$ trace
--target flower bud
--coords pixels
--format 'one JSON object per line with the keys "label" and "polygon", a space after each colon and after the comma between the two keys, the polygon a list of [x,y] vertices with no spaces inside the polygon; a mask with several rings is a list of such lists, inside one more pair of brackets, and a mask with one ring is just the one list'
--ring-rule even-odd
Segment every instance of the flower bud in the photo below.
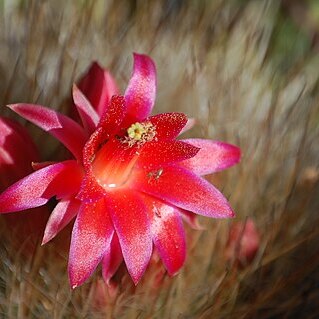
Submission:
{"label": "flower bud", "polygon": [[228,243],[227,241],[225,256],[228,261],[234,261],[238,262],[242,267],[252,262],[259,248],[260,242],[260,236],[258,231],[253,220],[248,218],[246,222],[239,222],[232,224],[229,232]]}

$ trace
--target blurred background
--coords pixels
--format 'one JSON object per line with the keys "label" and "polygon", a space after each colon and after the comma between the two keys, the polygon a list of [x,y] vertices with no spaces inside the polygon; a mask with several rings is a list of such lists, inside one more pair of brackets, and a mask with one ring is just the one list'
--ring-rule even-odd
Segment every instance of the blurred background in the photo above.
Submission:
{"label": "blurred background", "polygon": [[[2,318],[260,318],[319,318],[319,276],[319,106],[319,1],[269,0],[215,0],[95,1],[73,0],[40,1],[0,0],[0,114],[20,121],[31,133],[39,149],[42,160],[51,160],[54,153],[60,153],[59,145],[33,126],[15,117],[4,105],[12,103],[23,102],[42,104],[67,113],[70,102],[72,84],[82,76],[93,60],[110,70],[124,93],[131,72],[133,52],[149,54],[156,63],[158,75],[158,93],[154,113],[180,111],[196,119],[196,125],[187,136],[215,139],[239,145],[244,153],[240,164],[224,172],[208,177],[228,198],[237,215],[234,220],[211,220],[200,218],[201,230],[194,230],[187,226],[188,257],[184,269],[172,279],[164,273],[161,263],[155,260],[139,285],[135,289],[123,267],[115,277],[111,288],[103,285],[99,270],[89,282],[72,292],[67,278],[67,263],[70,228],[46,246],[40,247],[40,239],[27,236],[19,239],[6,224],[4,218],[0,218],[0,310]],[[244,236],[249,221],[258,237],[247,234],[245,241],[257,243],[253,256],[242,262],[237,259],[241,248],[228,252],[233,237],[237,244]],[[240,236],[234,236],[231,229],[241,224]],[[22,248],[27,241],[35,243],[26,253]]]}

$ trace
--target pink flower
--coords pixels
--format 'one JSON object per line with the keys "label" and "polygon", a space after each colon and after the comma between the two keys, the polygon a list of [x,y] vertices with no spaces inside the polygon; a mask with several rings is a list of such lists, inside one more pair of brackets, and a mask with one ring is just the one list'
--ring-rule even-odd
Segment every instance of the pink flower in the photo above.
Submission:
{"label": "pink flower", "polygon": [[43,244],[50,240],[75,217],[69,256],[69,277],[72,288],[82,284],[93,272],[101,261],[103,278],[108,282],[124,259],[129,273],[135,284],[140,280],[149,262],[154,245],[170,275],[174,275],[183,265],[185,258],[185,235],[181,218],[184,214],[190,220],[189,212],[215,218],[227,218],[235,215],[222,193],[200,176],[230,167],[239,161],[241,151],[235,146],[219,142],[199,139],[175,140],[187,124],[187,117],[181,113],[167,113],[150,116],[155,101],[156,89],[156,72],[154,62],[148,56],[135,54],[133,73],[123,97],[119,95],[115,82],[108,73],[95,64],[80,85],[85,95],[74,85],[73,98],[83,125],[64,115],[42,106],[30,104],[17,104],[8,106],[14,111],[56,137],[73,155],[73,159],[51,164],[39,165],[38,170],[17,182],[0,195],[0,212],[6,213],[43,205],[54,195],[59,202],[52,213],[45,229]]}
{"label": "pink flower", "polygon": [[4,117],[0,117],[0,189],[1,191],[25,175],[32,172],[32,168],[31,163],[34,161],[39,161],[38,152],[33,142],[26,129],[19,124],[19,123]]}
{"label": "pink flower", "polygon": [[[32,172],[32,162],[39,160],[39,156],[36,148],[27,130],[19,124],[19,123],[4,117],[0,117],[0,191],[2,191],[15,182],[26,175]],[[26,253],[32,251],[33,246],[29,240],[27,244],[25,244],[26,238],[30,239],[30,235],[34,235],[38,237],[40,234],[40,230],[46,223],[48,216],[49,215],[45,207],[29,210],[28,213],[21,216],[21,213],[7,215],[3,217],[13,236],[16,241],[15,243],[21,251],[21,245],[23,242],[23,252]]]}
{"label": "pink flower", "polygon": [[231,227],[229,232],[229,236],[226,248],[225,255],[228,260],[237,262],[242,266],[246,265],[252,262],[259,248],[260,244],[260,236],[258,231],[253,220],[248,218],[246,222],[240,222],[234,223]]}

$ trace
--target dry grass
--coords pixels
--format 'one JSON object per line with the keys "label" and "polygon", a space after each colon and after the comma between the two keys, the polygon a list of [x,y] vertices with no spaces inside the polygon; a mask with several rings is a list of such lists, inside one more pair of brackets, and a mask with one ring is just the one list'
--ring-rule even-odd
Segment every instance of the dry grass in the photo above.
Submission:
{"label": "dry grass", "polygon": [[[2,263],[0,269],[0,307],[3,318],[270,318],[315,318],[319,316],[319,261],[318,246],[319,180],[318,153],[319,124],[318,57],[311,45],[311,35],[305,34],[277,1],[154,1],[35,1],[1,0],[0,5],[0,99],[1,115],[10,115],[4,105],[15,102],[32,102],[66,110],[72,84],[84,71],[92,60],[97,60],[113,72],[123,90],[130,75],[133,51],[149,54],[156,62],[158,70],[158,96],[155,112],[180,111],[197,118],[197,127],[191,132],[192,136],[219,139],[240,145],[244,154],[240,165],[217,175],[213,180],[230,200],[239,220],[251,217],[255,219],[261,234],[262,242],[257,256],[252,264],[242,269],[225,262],[224,252],[231,221],[200,219],[206,230],[202,231],[188,230],[188,259],[182,272],[174,278],[164,277],[160,284],[154,288],[154,274],[162,269],[155,261],[141,283],[134,289],[123,267],[115,279],[119,286],[116,293],[104,291],[100,284],[99,272],[86,284],[74,291],[70,290],[66,274],[67,250],[60,247],[68,245],[68,232],[46,247],[35,246],[33,253],[26,257],[13,243],[12,233],[2,225],[0,251]],[[57,144],[29,124],[44,158],[48,160],[57,149]],[[288,34],[281,30],[296,28]]]}

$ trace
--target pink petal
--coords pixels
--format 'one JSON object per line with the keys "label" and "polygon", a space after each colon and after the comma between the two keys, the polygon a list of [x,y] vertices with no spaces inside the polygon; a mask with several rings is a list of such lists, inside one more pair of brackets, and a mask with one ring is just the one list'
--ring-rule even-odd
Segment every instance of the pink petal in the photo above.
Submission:
{"label": "pink petal", "polygon": [[118,236],[121,248],[126,265],[132,279],[136,286],[145,271],[150,259],[152,251],[152,243],[150,225],[146,208],[143,202],[136,192],[125,189],[119,189],[113,192],[109,192],[106,198],[113,223]]}
{"label": "pink petal", "polygon": [[181,113],[163,113],[153,116],[149,117],[148,120],[155,126],[156,132],[156,138],[159,139],[175,139],[180,133],[183,128],[186,124],[187,122],[187,118],[185,114]]}
{"label": "pink petal", "polygon": [[78,190],[81,177],[81,170],[76,161],[66,161],[60,163],[54,164],[38,170],[15,183],[5,190],[0,196],[0,212],[3,213],[18,211],[43,205],[53,196],[62,197],[74,194]]}
{"label": "pink petal", "polygon": [[123,257],[117,234],[114,231],[113,239],[112,237],[111,245],[108,246],[103,258],[102,263],[102,273],[104,281],[109,285],[110,284],[110,280],[114,275],[118,269],[123,260]]}
{"label": "pink petal", "polygon": [[92,204],[88,203],[83,203],[77,217],[73,228],[70,248],[68,269],[70,282],[72,289],[80,285],[88,278],[89,278],[101,260],[107,248],[111,243],[111,241],[114,230],[103,199]]}
{"label": "pink petal", "polygon": [[86,131],[90,133],[93,132],[98,123],[99,119],[98,115],[84,95],[78,88],[76,85],[73,85],[73,97],[74,103],[76,106],[84,127]]}
{"label": "pink petal", "polygon": [[181,134],[182,134],[187,131],[193,128],[196,123],[196,120],[193,118],[189,118],[187,121],[186,125],[183,128],[180,133]]}
{"label": "pink petal", "polygon": [[60,113],[39,105],[31,104],[14,104],[12,105],[8,105],[8,107],[23,117],[51,134],[67,147],[73,154],[77,158],[82,158],[82,149],[86,141],[85,133],[82,127],[68,117]]}
{"label": "pink petal", "polygon": [[240,161],[241,153],[239,148],[233,145],[216,141],[201,139],[185,139],[183,141],[201,149],[197,154],[197,155],[182,162],[179,164],[199,175],[205,175],[220,171],[236,164]]}
{"label": "pink petal", "polygon": [[179,211],[175,208],[149,196],[145,196],[151,217],[151,221],[152,225],[151,228],[154,244],[169,274],[172,275],[176,274],[183,265],[185,261],[186,253],[186,249],[185,234],[183,225]]}
{"label": "pink petal", "polygon": [[180,141],[170,140],[164,140],[158,141],[150,142],[144,145],[139,156],[138,162],[140,167],[148,168],[155,167],[160,167],[164,165],[164,164],[181,161],[192,157],[196,155],[199,150],[200,149],[189,144]]}
{"label": "pink petal", "polygon": [[115,81],[109,72],[101,67],[97,62],[94,62],[87,73],[82,79],[79,84],[79,88],[84,94],[90,102],[93,107],[99,115],[103,114],[107,108],[110,100],[113,95],[120,94]]}
{"label": "pink petal", "polygon": [[56,206],[52,212],[47,223],[44,234],[42,245],[46,244],[48,242],[56,236],[71,220],[75,217],[79,210],[80,206],[80,202],[75,199],[68,199],[64,200],[61,200]]}
{"label": "pink petal", "polygon": [[216,218],[226,218],[233,217],[234,213],[224,196],[212,185],[204,179],[180,167],[170,166],[165,166],[162,171],[158,179],[150,179],[149,172],[141,169],[136,171],[130,182],[130,187],[154,196],[181,208],[195,213],[201,215]]}
{"label": "pink petal", "polygon": [[154,62],[146,55],[134,54],[134,64],[133,73],[128,85],[127,89],[125,93],[125,97],[127,105],[127,113],[133,118],[137,120],[144,120],[151,112],[155,102],[156,94],[156,70]]}

